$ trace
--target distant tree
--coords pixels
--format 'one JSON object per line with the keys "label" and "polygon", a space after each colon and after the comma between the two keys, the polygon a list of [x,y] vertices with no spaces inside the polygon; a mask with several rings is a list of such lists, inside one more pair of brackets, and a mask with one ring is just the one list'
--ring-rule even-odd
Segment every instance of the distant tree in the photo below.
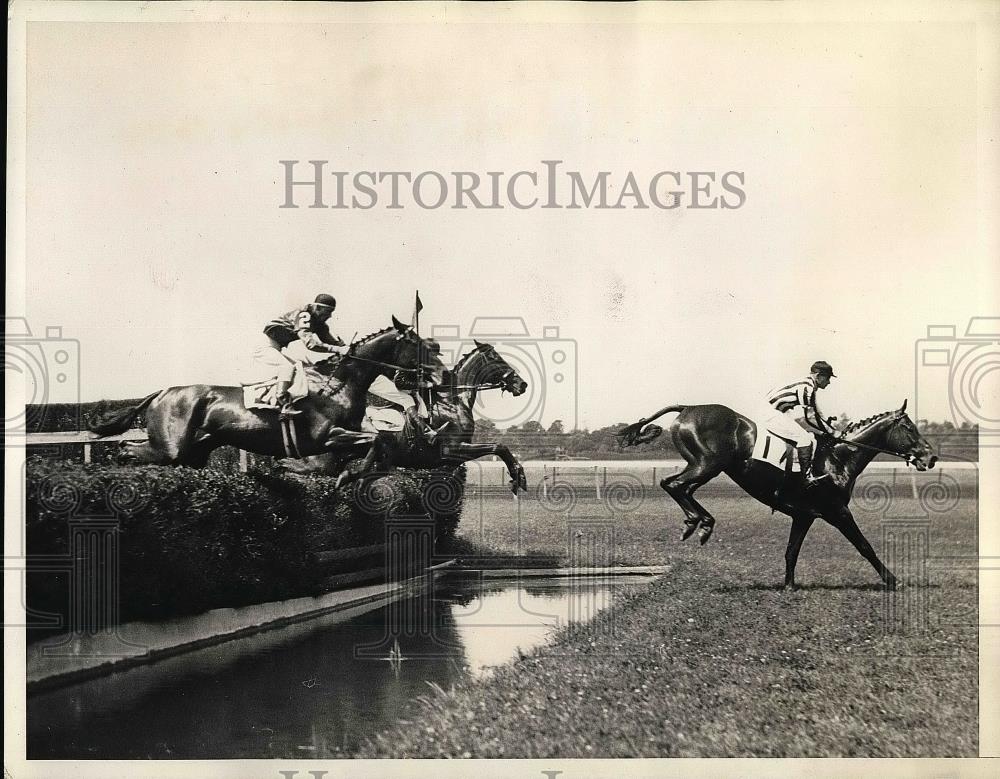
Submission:
{"label": "distant tree", "polygon": [[474,432],[473,441],[477,443],[489,442],[497,440],[499,433],[496,425],[491,419],[477,419]]}
{"label": "distant tree", "polygon": [[564,429],[562,420],[558,419],[553,421],[549,427],[547,432],[550,434],[560,435],[564,434]]}
{"label": "distant tree", "polygon": [[520,432],[532,434],[543,433],[546,432],[540,422],[534,420],[528,420],[521,425]]}

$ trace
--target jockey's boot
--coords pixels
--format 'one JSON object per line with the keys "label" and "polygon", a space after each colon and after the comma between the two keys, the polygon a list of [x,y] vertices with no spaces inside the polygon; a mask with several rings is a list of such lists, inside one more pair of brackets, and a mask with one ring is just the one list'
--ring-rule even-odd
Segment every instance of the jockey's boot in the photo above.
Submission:
{"label": "jockey's boot", "polygon": [[291,384],[291,381],[278,381],[276,385],[276,400],[281,406],[279,414],[279,419],[286,419],[303,412],[299,409],[294,408],[295,400],[291,398],[288,391]]}
{"label": "jockey's boot", "polygon": [[800,468],[798,472],[791,470],[790,463],[782,482],[775,494],[775,500],[785,500],[800,497],[815,480],[811,474],[811,468],[814,446],[810,444],[805,446],[797,447],[797,451]]}
{"label": "jockey's boot", "polygon": [[410,406],[404,412],[420,435],[429,445],[434,443],[439,431],[437,431],[425,420],[422,417],[415,406]]}
{"label": "jockey's boot", "polygon": [[814,452],[814,448],[813,444],[797,447],[798,458],[800,465],[800,487],[804,488],[810,485],[814,480],[811,470]]}

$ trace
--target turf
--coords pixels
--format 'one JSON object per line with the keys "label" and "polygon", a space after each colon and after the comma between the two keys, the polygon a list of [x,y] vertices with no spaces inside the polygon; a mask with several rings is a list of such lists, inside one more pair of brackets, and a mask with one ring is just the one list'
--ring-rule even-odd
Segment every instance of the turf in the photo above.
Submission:
{"label": "turf", "polygon": [[797,592],[780,590],[789,519],[723,487],[703,501],[719,522],[708,545],[680,541],[681,513],[668,499],[652,492],[615,515],[602,503],[580,497],[567,513],[533,495],[522,499],[517,512],[510,497],[481,496],[467,504],[460,532],[467,541],[505,553],[550,554],[572,563],[669,564],[669,573],[646,587],[621,587],[614,605],[587,625],[560,633],[552,643],[482,679],[429,697],[419,724],[402,724],[373,738],[358,754],[371,757],[628,757],[975,756],[978,738],[977,503],[967,478],[961,490],[921,502],[908,497],[856,500],[856,517],[866,536],[906,585],[897,594],[884,593],[874,571],[836,530],[819,522],[807,537],[799,560]]}

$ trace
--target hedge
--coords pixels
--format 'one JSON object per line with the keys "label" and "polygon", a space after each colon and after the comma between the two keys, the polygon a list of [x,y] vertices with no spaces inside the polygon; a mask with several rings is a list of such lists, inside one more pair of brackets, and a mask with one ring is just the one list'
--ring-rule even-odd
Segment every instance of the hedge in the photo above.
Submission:
{"label": "hedge", "polygon": [[39,555],[69,560],[71,528],[93,519],[112,518],[118,531],[119,620],[152,619],[314,594],[324,591],[330,570],[314,563],[319,552],[385,543],[385,518],[405,516],[433,517],[439,546],[453,536],[461,512],[465,477],[464,467],[452,473],[424,471],[394,471],[337,490],[331,477],[284,476],[258,467],[245,474],[210,468],[128,467],[60,462],[32,456],[26,471],[26,546],[28,555],[27,606],[30,612],[67,614],[70,573],[40,570]]}

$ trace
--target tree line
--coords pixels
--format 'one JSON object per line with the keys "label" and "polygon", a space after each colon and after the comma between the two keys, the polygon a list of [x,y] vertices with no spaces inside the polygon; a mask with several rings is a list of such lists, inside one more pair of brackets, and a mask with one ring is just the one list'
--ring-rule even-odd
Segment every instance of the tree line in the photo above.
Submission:
{"label": "tree line", "polygon": [[[490,419],[478,419],[476,423],[475,442],[495,442],[504,444],[522,459],[675,459],[680,457],[669,434],[662,435],[654,441],[620,450],[617,434],[629,423],[621,422],[592,430],[584,429],[565,430],[563,420],[556,420],[546,427],[534,420],[500,429]],[[919,420],[917,424],[921,432],[945,458],[977,460],[978,427],[967,422],[957,427],[952,422]],[[847,413],[838,416],[834,426],[839,429],[854,421]]]}

